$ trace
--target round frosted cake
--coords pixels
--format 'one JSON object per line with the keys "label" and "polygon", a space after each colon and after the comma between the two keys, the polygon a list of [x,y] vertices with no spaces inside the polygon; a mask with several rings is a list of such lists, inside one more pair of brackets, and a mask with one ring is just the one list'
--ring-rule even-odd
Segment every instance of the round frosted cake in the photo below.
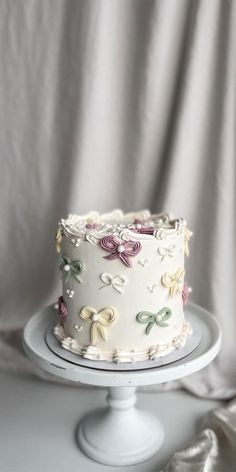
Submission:
{"label": "round frosted cake", "polygon": [[60,258],[60,269],[63,293],[55,307],[58,311],[59,319],[54,331],[56,337],[64,348],[85,358],[93,360],[102,360],[119,363],[144,361],[150,359],[155,360],[170,353],[173,349],[183,347],[188,336],[192,332],[190,324],[185,320],[184,307],[188,300],[189,288],[185,282],[184,257],[189,254],[188,242],[192,234],[187,228],[186,223],[183,219],[173,219],[167,214],[152,214],[148,211],[124,214],[120,209],[106,214],[90,213],[84,216],[69,215],[68,219],[60,221],[56,235],[56,245]]}

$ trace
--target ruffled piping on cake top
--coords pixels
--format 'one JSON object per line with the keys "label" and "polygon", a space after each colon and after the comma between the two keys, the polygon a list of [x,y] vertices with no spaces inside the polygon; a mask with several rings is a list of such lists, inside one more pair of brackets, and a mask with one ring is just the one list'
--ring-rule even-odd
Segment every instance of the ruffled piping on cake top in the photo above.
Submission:
{"label": "ruffled piping on cake top", "polygon": [[170,215],[161,213],[159,214],[151,214],[147,209],[140,212],[124,213],[120,210],[115,210],[109,213],[101,214],[97,212],[91,212],[83,216],[71,215],[66,219],[62,219],[59,223],[59,230],[67,237],[71,239],[76,238],[96,244],[106,235],[112,234],[117,236],[125,241],[132,240],[141,240],[153,238],[160,239],[164,239],[172,237],[176,234],[182,234],[186,229],[186,223],[182,218],[172,220]]}

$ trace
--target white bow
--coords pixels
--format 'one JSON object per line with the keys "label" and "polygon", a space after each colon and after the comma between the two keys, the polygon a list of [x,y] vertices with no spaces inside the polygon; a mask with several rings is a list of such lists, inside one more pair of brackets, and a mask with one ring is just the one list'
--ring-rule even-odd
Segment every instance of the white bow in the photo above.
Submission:
{"label": "white bow", "polygon": [[110,285],[117,291],[120,293],[123,293],[122,287],[127,284],[128,280],[124,275],[121,275],[119,274],[115,276],[111,276],[110,274],[106,273],[102,273],[100,276],[101,279],[104,284],[106,284],[99,288],[103,288]]}
{"label": "white bow", "polygon": [[174,254],[175,246],[174,244],[170,244],[167,248],[163,247],[159,247],[158,250],[158,254],[163,257],[161,257],[161,261],[162,259],[163,261],[166,256],[173,257]]}

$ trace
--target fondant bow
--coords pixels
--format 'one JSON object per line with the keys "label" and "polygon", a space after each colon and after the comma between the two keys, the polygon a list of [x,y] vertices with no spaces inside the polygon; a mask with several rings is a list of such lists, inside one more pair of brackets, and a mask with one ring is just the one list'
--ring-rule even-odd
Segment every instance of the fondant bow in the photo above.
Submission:
{"label": "fondant bow", "polygon": [[122,287],[127,284],[128,280],[125,276],[121,275],[120,274],[113,277],[108,273],[102,273],[100,276],[101,280],[106,284],[99,288],[103,288],[110,285],[117,291],[120,293],[123,293]]}
{"label": "fondant bow", "polygon": [[131,264],[130,257],[137,255],[140,251],[142,247],[140,241],[132,241],[130,240],[126,241],[122,241],[118,239],[113,235],[109,235],[102,238],[100,244],[102,248],[111,253],[107,256],[104,256],[106,259],[111,260],[118,258],[128,267],[132,267],[132,262]]}
{"label": "fondant bow", "polygon": [[166,307],[163,307],[159,312],[155,313],[154,313],[147,311],[143,311],[138,313],[136,317],[137,321],[140,323],[147,324],[146,330],[145,331],[147,335],[149,334],[154,324],[157,324],[158,326],[165,327],[169,326],[169,324],[165,322],[171,317],[172,313],[170,309]]}
{"label": "fondant bow", "polygon": [[169,288],[169,294],[171,298],[172,298],[178,294],[181,294],[181,290],[180,285],[183,281],[185,272],[183,268],[178,268],[176,272],[174,274],[169,272],[165,272],[162,276],[161,278],[161,282],[164,287]]}
{"label": "fondant bow", "polygon": [[82,283],[82,281],[79,275],[83,270],[84,269],[84,265],[80,260],[76,260],[72,261],[65,255],[61,255],[61,260],[62,262],[60,268],[64,270],[66,272],[65,283],[69,283],[72,277],[73,278],[77,281],[77,282]]}
{"label": "fondant bow", "polygon": [[113,324],[114,324],[116,320],[118,315],[117,310],[113,307],[107,307],[103,308],[99,311],[92,307],[86,306],[80,312],[81,318],[87,321],[91,321],[91,329],[90,333],[91,345],[95,345],[97,342],[98,333],[104,341],[108,341],[108,335],[107,328]]}

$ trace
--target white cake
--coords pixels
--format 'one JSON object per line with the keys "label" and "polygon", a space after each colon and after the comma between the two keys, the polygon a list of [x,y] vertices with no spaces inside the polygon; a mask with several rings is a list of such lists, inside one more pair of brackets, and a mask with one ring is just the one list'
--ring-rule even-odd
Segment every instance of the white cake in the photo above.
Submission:
{"label": "white cake", "polygon": [[183,307],[188,297],[188,288],[184,281],[184,256],[189,254],[188,242],[192,234],[186,227],[186,222],[182,219],[173,220],[166,214],[151,215],[148,211],[125,214],[118,209],[110,213],[102,215],[94,212],[84,216],[70,215],[67,220],[60,220],[56,237],[57,250],[60,254],[60,270],[62,278],[63,294],[59,299],[56,307],[59,313],[59,320],[54,331],[56,337],[64,348],[87,359],[119,362],[135,362],[158,358],[169,354],[173,349],[183,347],[192,328],[185,319]]}

